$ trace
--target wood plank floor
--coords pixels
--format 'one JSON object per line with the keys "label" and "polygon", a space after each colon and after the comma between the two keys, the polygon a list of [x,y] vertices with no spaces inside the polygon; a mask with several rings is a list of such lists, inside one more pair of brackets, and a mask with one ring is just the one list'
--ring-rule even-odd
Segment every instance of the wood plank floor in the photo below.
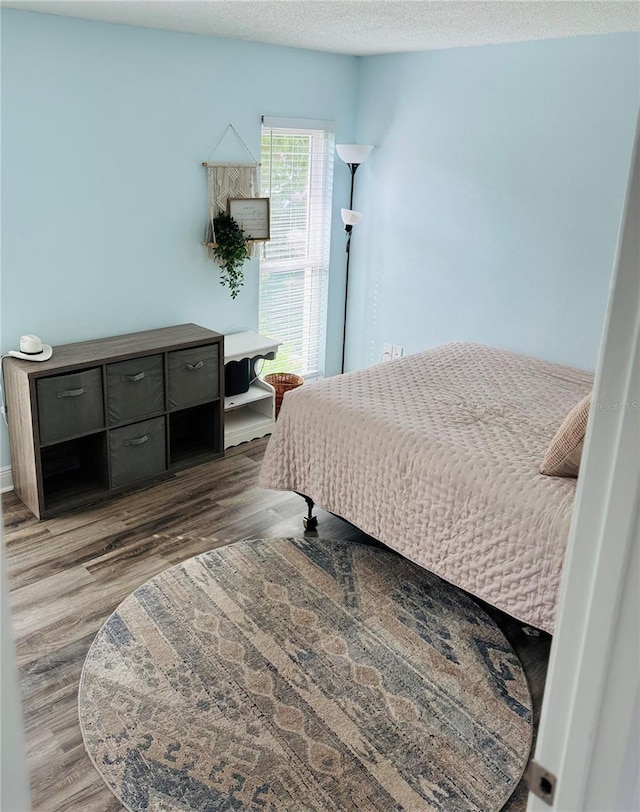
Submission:
{"label": "wood plank floor", "polygon": [[[12,493],[3,495],[4,538],[23,700],[33,808],[37,812],[121,812],[122,807],[100,778],[84,750],[77,715],[77,691],[84,658],[97,631],[116,606],[141,583],[175,563],[239,539],[302,535],[303,501],[296,495],[262,490],[255,484],[266,440],[240,445],[223,459],[179,473],[170,480],[89,509],[80,510],[39,523]],[[550,636],[531,637],[523,633],[519,624],[496,610],[490,610],[511,642],[524,665],[532,693],[537,727],[550,647]],[[370,542],[364,534],[337,518],[318,510],[320,536]],[[504,809],[519,812],[526,806],[526,789],[522,781]]]}

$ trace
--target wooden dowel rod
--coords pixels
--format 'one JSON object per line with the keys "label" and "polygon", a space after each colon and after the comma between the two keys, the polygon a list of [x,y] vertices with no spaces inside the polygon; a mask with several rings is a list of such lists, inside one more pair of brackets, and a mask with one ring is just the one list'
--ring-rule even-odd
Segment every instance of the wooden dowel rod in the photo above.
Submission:
{"label": "wooden dowel rod", "polygon": [[261,166],[261,162],[244,163],[222,162],[218,162],[214,164],[210,164],[207,162],[203,162],[200,164],[204,167],[213,166],[231,166],[250,167]]}
{"label": "wooden dowel rod", "polygon": [[[215,247],[218,243],[214,243],[202,241],[200,244],[204,246],[211,247]],[[244,242],[251,243],[261,242],[265,242],[268,240],[259,240],[249,239]]]}

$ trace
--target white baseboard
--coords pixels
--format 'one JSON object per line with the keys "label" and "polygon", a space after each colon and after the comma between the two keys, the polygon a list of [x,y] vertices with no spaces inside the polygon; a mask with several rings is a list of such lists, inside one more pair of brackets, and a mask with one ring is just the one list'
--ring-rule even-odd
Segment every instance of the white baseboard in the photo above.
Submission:
{"label": "white baseboard", "polygon": [[11,466],[6,466],[1,468],[0,469],[0,493],[4,493],[10,491],[14,489]]}

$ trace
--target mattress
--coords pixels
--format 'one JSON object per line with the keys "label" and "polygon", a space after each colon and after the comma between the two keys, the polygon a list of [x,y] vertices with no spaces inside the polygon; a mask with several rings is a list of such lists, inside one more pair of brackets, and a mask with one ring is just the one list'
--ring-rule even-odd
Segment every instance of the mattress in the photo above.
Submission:
{"label": "mattress", "polygon": [[403,358],[301,387],[287,393],[262,464],[259,482],[263,487],[304,493],[321,507],[344,518],[410,560],[528,624],[552,632],[576,485],[576,479],[541,476],[539,466],[548,444],[569,410],[592,389],[593,376],[588,372],[476,344],[463,342],[448,344]]}

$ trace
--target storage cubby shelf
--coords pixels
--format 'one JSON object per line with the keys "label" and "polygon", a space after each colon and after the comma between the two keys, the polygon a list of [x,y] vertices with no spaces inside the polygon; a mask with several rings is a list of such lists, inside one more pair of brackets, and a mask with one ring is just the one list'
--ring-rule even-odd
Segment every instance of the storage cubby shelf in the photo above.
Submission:
{"label": "storage cubby shelf", "polygon": [[39,519],[103,499],[124,490],[170,475],[171,471],[223,455],[224,336],[194,324],[184,325],[55,347],[52,358],[39,364],[10,357],[4,360],[4,368],[13,477],[16,494]]}

